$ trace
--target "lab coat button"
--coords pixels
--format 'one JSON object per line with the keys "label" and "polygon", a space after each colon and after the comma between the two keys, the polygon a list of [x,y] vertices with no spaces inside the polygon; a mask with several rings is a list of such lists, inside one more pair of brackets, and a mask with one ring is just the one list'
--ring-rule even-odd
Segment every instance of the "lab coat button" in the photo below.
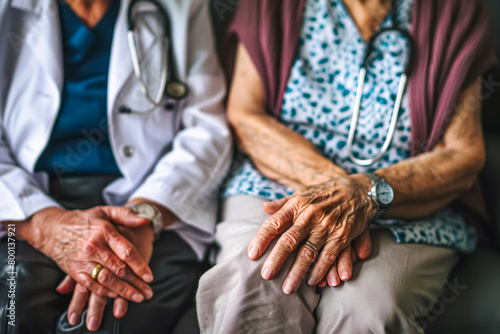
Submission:
{"label": "lab coat button", "polygon": [[133,156],[135,152],[135,149],[133,147],[129,146],[125,146],[123,149],[123,155],[124,153],[125,157],[128,157],[129,158]]}

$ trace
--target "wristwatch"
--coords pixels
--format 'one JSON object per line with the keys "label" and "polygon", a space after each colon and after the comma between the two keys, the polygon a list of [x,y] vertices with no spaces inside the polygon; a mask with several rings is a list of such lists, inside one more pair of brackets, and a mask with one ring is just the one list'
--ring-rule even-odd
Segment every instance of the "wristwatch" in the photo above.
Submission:
{"label": "wristwatch", "polygon": [[384,181],[380,176],[375,173],[367,173],[366,176],[371,180],[372,188],[368,194],[377,205],[377,212],[374,218],[374,220],[383,218],[388,211],[391,204],[394,198],[394,192],[391,186]]}
{"label": "wristwatch", "polygon": [[159,237],[160,233],[163,229],[163,217],[160,211],[154,206],[148,203],[144,202],[140,202],[136,203],[127,206],[139,215],[138,216],[149,219],[153,228],[154,232],[155,240]]}

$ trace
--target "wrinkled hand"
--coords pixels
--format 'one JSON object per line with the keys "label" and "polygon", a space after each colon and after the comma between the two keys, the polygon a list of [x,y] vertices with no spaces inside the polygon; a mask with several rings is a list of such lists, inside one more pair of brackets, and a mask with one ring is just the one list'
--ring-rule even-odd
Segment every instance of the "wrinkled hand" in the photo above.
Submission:
{"label": "wrinkled hand", "polygon": [[[329,270],[326,277],[322,279],[320,283],[317,284],[318,287],[325,287],[327,284],[332,287],[338,286],[341,281],[347,281],[352,278],[353,266],[357,261],[366,259],[371,255],[372,249],[371,238],[370,240],[369,228],[362,235],[355,239],[352,243],[342,250],[337,259]],[[266,213],[273,215],[280,210],[285,202],[277,203],[279,202],[265,202],[262,207]]]}
{"label": "wrinkled hand", "polygon": [[[91,292],[86,288],[80,284],[76,284],[68,275],[56,290],[61,293],[69,293],[73,291],[73,296],[68,311],[68,322],[74,326],[80,322],[82,314],[88,301],[88,309],[86,321],[86,328],[91,331],[96,331],[100,326],[106,305],[107,298]],[[134,245],[146,263],[149,263],[153,250],[154,232],[152,226],[148,225],[136,228],[130,228],[122,226],[117,226],[118,231]],[[114,301],[113,315],[117,318],[121,318],[126,314],[128,307],[128,301],[121,297],[117,297]],[[152,297],[152,292],[145,297],[148,299]]]}
{"label": "wrinkled hand", "polygon": [[[153,292],[146,282],[151,282],[153,278],[150,268],[134,245],[118,231],[117,226],[136,228],[149,224],[149,220],[137,216],[131,209],[119,207],[96,207],[85,211],[68,211],[58,208],[51,208],[43,210],[33,216],[30,223],[31,236],[29,240],[34,246],[56,262],[59,267],[83,287],[99,295],[113,298],[119,296],[138,302],[142,301],[145,297]],[[91,276],[92,270],[96,264],[101,264],[104,268],[99,272],[98,281],[94,281]]]}
{"label": "wrinkled hand", "polygon": [[[277,275],[286,259],[298,247],[297,257],[283,284],[283,291],[287,294],[293,293],[297,290],[311,265],[316,262],[310,273],[308,283],[313,286],[321,283],[341,253],[354,240],[367,231],[369,223],[376,214],[376,205],[367,194],[371,188],[371,182],[364,174],[351,175],[339,177],[318,185],[305,187],[291,196],[277,201],[276,205],[283,206],[265,222],[249,245],[248,252],[250,259],[255,260],[262,256],[274,239],[280,237],[263,265],[261,276],[268,281]],[[317,261],[316,254],[310,246],[301,245],[301,241],[308,241],[317,246],[320,251]],[[333,271],[328,277],[333,281]]]}

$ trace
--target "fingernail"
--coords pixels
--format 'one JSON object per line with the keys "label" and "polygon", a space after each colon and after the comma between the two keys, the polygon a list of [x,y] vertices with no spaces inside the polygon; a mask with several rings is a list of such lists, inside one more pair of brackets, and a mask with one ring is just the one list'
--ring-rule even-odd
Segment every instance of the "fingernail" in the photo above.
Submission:
{"label": "fingernail", "polygon": [[144,274],[142,277],[144,281],[148,282],[152,282],[153,280],[153,276],[150,274]]}
{"label": "fingernail", "polygon": [[149,289],[145,291],[145,295],[147,299],[148,299],[152,298],[153,294],[152,290],[149,290]]}
{"label": "fingernail", "polygon": [[332,275],[334,276],[330,277],[329,283],[332,284],[329,286],[335,287],[333,286],[338,286],[340,283],[336,275]]}
{"label": "fingernail", "polygon": [[121,305],[120,304],[117,308],[116,313],[118,317],[120,317],[124,316],[125,312],[125,310],[123,306]]}
{"label": "fingernail", "polygon": [[72,313],[70,316],[70,318],[69,323],[73,326],[77,325],[79,323],[80,319],[79,315],[76,313]]}
{"label": "fingernail", "polygon": [[284,290],[284,293],[288,295],[293,293],[294,289],[294,287],[292,283],[291,282],[287,282],[285,286],[283,292]]}
{"label": "fingernail", "polygon": [[137,303],[139,303],[143,301],[143,296],[141,294],[137,293],[136,293],[132,296],[132,300]]}
{"label": "fingernail", "polygon": [[249,254],[248,254],[251,259],[253,259],[257,258],[259,251],[258,247],[256,246],[252,246],[249,252]]}
{"label": "fingernail", "polygon": [[92,317],[89,322],[89,330],[94,331],[98,329],[98,322],[96,318],[94,317]]}
{"label": "fingernail", "polygon": [[272,270],[270,268],[266,268],[263,273],[262,276],[265,280],[270,280],[272,276]]}
{"label": "fingernail", "polygon": [[344,270],[345,271],[342,271],[340,275],[342,280],[344,280],[344,281],[349,279],[350,278],[349,275],[348,271]]}
{"label": "fingernail", "polygon": [[318,280],[313,277],[309,277],[308,282],[309,285],[311,286],[315,286],[318,282]]}

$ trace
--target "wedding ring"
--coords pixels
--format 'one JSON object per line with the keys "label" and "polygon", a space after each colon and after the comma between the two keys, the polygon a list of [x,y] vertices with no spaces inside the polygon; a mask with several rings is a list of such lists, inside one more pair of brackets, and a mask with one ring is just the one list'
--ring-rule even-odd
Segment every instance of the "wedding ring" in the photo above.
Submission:
{"label": "wedding ring", "polygon": [[103,266],[100,264],[96,264],[92,270],[91,276],[93,280],[97,281],[98,276],[99,272],[103,269]]}
{"label": "wedding ring", "polygon": [[308,246],[313,249],[316,254],[316,256],[317,256],[319,252],[318,251],[318,247],[311,242],[309,241],[304,241],[304,245]]}

